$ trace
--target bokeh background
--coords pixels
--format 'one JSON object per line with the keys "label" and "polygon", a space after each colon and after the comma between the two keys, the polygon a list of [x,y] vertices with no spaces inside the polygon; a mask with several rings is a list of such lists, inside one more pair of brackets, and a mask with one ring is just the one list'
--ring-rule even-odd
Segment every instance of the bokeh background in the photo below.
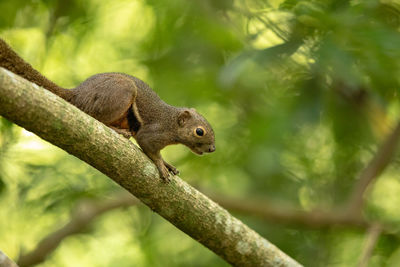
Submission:
{"label": "bokeh background", "polygon": [[[316,209],[332,214],[344,210],[360,174],[397,122],[400,112],[399,93],[400,71],[400,4],[394,0],[315,1],[207,0],[186,1],[182,0],[84,0],[59,1],[55,0],[0,0],[0,34],[20,55],[57,84],[71,89],[91,75],[103,72],[124,72],[145,80],[168,104],[194,107],[208,119],[215,129],[217,151],[199,158],[183,146],[170,146],[163,151],[164,158],[180,169],[182,178],[202,191],[219,199],[244,204],[239,213],[231,206],[233,214],[305,266],[356,266],[359,262],[370,233],[369,227],[343,223],[307,224],[294,217],[279,220],[258,214],[251,208],[267,206],[281,212],[302,212],[307,220]],[[99,203],[118,194],[122,190],[101,173],[58,148],[0,117],[0,249],[14,259],[34,249],[40,240],[69,221],[73,212],[82,201],[92,200]],[[223,260],[184,234],[142,204],[126,208],[114,209],[98,217],[80,233],[67,237],[41,266],[229,266]],[[400,266],[400,158],[396,156],[392,162],[366,192],[361,217],[367,224],[380,224],[382,229],[368,258],[369,266]]]}

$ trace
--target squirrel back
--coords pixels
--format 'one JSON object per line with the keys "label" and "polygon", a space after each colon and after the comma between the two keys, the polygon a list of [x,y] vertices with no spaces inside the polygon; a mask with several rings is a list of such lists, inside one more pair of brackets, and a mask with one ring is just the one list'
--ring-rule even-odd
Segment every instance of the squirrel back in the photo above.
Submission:
{"label": "squirrel back", "polygon": [[46,78],[18,55],[4,40],[0,39],[0,66],[56,94],[127,138],[134,137],[146,155],[156,164],[161,176],[165,181],[169,181],[170,172],[177,175],[178,170],[170,164],[164,161],[159,151],[168,145],[180,143],[188,147],[195,153],[200,155],[215,151],[214,132],[208,121],[193,108],[181,108],[170,105],[161,100],[157,94],[143,81],[135,77],[121,73],[100,73],[90,77],[73,89],[64,89]]}

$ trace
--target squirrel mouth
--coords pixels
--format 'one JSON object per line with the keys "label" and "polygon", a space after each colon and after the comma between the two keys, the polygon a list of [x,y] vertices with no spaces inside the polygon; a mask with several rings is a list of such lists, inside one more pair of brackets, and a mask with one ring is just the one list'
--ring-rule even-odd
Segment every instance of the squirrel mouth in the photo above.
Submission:
{"label": "squirrel mouth", "polygon": [[205,153],[211,153],[215,151],[215,145],[213,144],[211,145],[199,147],[192,147],[188,146],[192,152],[198,155],[203,155]]}
{"label": "squirrel mouth", "polygon": [[203,155],[204,152],[200,151],[192,151],[195,153],[199,155]]}
{"label": "squirrel mouth", "polygon": [[204,152],[199,150],[191,149],[192,152],[198,155],[203,155]]}
{"label": "squirrel mouth", "polygon": [[192,152],[199,155],[203,155],[205,153],[211,153],[215,151],[215,146],[213,145],[211,146],[206,150],[201,149],[194,147],[196,148],[190,148]]}

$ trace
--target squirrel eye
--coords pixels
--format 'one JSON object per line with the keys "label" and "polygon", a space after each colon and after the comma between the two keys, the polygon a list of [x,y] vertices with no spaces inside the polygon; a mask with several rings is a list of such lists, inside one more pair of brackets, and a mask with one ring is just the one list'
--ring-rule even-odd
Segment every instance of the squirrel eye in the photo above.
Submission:
{"label": "squirrel eye", "polygon": [[196,130],[195,131],[198,136],[203,136],[204,134],[204,130],[201,128],[196,128]]}

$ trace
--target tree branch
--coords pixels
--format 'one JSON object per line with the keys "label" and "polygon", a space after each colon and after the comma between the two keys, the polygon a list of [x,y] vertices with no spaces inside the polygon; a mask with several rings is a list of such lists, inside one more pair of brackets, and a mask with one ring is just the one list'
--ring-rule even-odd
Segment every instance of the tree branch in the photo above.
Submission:
{"label": "tree branch", "polygon": [[361,173],[357,183],[355,186],[348,203],[348,213],[351,214],[361,213],[364,201],[365,192],[370,184],[379,176],[388,165],[393,157],[395,153],[399,141],[400,135],[400,120],[397,125],[393,131],[383,143],[378,150],[372,159],[366,167]]}
{"label": "tree branch", "polygon": [[372,255],[374,249],[381,233],[382,233],[382,226],[378,223],[371,225],[371,226],[368,230],[367,237],[360,260],[358,267],[366,267],[368,266],[368,262]]}
{"label": "tree branch", "polygon": [[369,223],[361,216],[350,216],[346,213],[341,211],[328,211],[318,210],[306,211],[289,207],[286,207],[278,205],[272,205],[264,202],[262,204],[258,201],[233,198],[217,195],[208,194],[212,199],[222,206],[230,211],[234,211],[245,214],[252,215],[269,222],[301,225],[312,228],[321,228],[334,226],[353,227],[359,227],[363,228],[368,227]]}
{"label": "tree branch", "polygon": [[[313,228],[319,228],[336,226],[349,227],[360,227],[367,228],[371,225],[361,217],[357,218],[353,217],[345,217],[344,214],[340,214],[333,212],[323,212],[313,211],[309,212],[281,206],[262,204],[258,201],[254,201],[247,199],[240,199],[232,198],[218,194],[207,192],[207,195],[228,210],[238,212],[250,216],[254,216],[268,222],[272,222],[288,224],[295,224]],[[115,195],[110,199],[99,201],[92,201],[84,200],[75,207],[69,222],[59,229],[50,233],[39,242],[35,249],[28,253],[21,255],[17,262],[21,267],[34,265],[45,261],[46,257],[56,249],[64,239],[71,235],[78,234],[88,227],[97,217],[115,209],[122,208],[139,204],[138,200],[128,193],[124,191]]]}
{"label": "tree branch", "polygon": [[0,250],[0,267],[18,267],[18,265],[13,261],[4,253]]}
{"label": "tree branch", "polygon": [[0,69],[0,114],[15,123],[88,163],[112,179],[137,197],[144,203],[180,229],[230,263],[239,266],[298,266],[300,265],[218,205],[177,177],[168,184],[163,183],[154,164],[133,144],[102,124],[50,92],[35,85],[3,69]]}
{"label": "tree branch", "polygon": [[77,234],[81,232],[99,216],[107,212],[117,208],[120,208],[134,205],[140,202],[130,194],[124,192],[123,194],[119,194],[118,197],[100,202],[90,201],[87,200],[80,203],[73,212],[70,220],[67,224],[55,231],[49,234],[39,242],[35,249],[28,253],[20,256],[17,262],[20,267],[23,267],[35,265],[45,261],[46,257],[54,251],[65,238],[71,235]]}
{"label": "tree branch", "polygon": [[[368,228],[370,235],[376,238],[376,231],[380,234],[383,230],[382,226],[376,227],[377,223],[366,221],[361,214],[363,197],[368,186],[383,170],[389,163],[394,153],[399,136],[400,122],[393,132],[382,145],[367,167],[363,170],[358,183],[355,187],[352,197],[349,201],[347,210],[340,211],[325,211],[321,210],[305,211],[288,207],[277,206],[266,203],[261,204],[257,201],[238,199],[208,192],[209,196],[218,203],[230,211],[235,211],[257,217],[269,222],[289,224],[295,224],[313,228],[319,228],[335,226]],[[117,195],[113,200],[107,200],[100,203],[90,203],[86,202],[82,203],[78,207],[71,219],[65,226],[50,234],[42,240],[34,250],[27,254],[20,256],[18,263],[21,267],[26,266],[30,266],[42,262],[53,250],[57,248],[61,241],[68,236],[79,233],[98,216],[113,209],[137,204],[137,200],[130,195],[125,193]],[[360,261],[360,266],[366,266],[373,248],[372,241],[367,243]]]}
{"label": "tree branch", "polygon": [[[384,227],[381,223],[368,221],[360,214],[356,216],[351,216],[344,211],[325,211],[321,210],[305,211],[280,205],[273,205],[254,200],[244,199],[239,199],[225,196],[207,191],[207,195],[212,199],[230,211],[237,212],[249,216],[254,216],[266,222],[270,222],[297,225],[318,229],[336,226],[349,228],[350,227],[368,229],[371,235],[378,227],[380,233],[393,235],[394,231],[388,226]],[[73,215],[68,223],[61,228],[49,234],[41,240],[34,250],[25,255],[21,255],[18,263],[21,267],[26,266],[31,266],[42,262],[51,253],[57,248],[64,238],[81,232],[99,216],[103,215],[106,212],[116,209],[139,204],[138,200],[128,193],[124,192],[118,193],[110,199],[99,201],[90,201],[85,200],[79,203],[72,213]],[[362,260],[359,262],[364,262],[368,260],[372,245],[365,245]],[[400,237],[395,234],[396,238]],[[366,243],[371,244],[371,242]]]}

